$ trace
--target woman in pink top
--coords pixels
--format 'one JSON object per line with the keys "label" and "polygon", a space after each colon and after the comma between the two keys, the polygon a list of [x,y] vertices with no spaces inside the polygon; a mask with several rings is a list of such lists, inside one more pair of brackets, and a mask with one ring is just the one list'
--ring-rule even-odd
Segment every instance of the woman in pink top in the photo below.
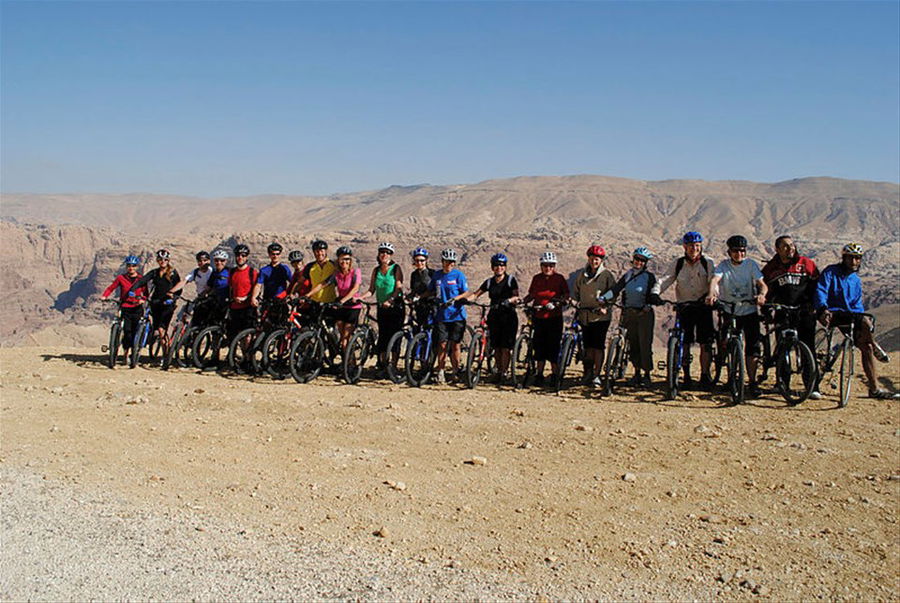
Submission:
{"label": "woman in pink top", "polygon": [[337,302],[342,306],[335,311],[336,325],[340,334],[340,342],[341,350],[345,348],[357,323],[362,305],[359,301],[359,291],[361,283],[361,272],[359,268],[354,266],[351,247],[342,246],[337,249],[337,260],[338,269],[328,279],[334,283],[338,297]]}

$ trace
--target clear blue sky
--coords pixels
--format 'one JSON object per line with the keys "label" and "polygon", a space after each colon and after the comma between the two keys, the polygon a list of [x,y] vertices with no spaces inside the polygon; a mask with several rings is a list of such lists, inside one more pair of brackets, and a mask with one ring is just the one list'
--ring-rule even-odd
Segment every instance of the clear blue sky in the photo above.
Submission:
{"label": "clear blue sky", "polygon": [[584,3],[2,2],[1,139],[3,192],[162,192],[210,196],[264,193],[323,194],[416,183],[449,184],[523,175],[598,174],[653,180],[674,178],[780,180],[813,175],[900,182],[900,2]]}

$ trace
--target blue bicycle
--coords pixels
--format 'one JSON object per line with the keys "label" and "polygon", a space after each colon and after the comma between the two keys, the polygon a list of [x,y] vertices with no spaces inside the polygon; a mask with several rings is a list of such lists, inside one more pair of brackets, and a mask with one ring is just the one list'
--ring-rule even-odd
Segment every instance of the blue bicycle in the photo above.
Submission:
{"label": "blue bicycle", "polygon": [[666,304],[673,306],[675,310],[675,321],[673,327],[669,329],[667,345],[666,368],[667,373],[666,384],[666,400],[675,400],[681,388],[682,378],[682,368],[685,364],[686,355],[688,360],[687,364],[690,364],[690,351],[685,354],[684,345],[684,331],[681,325],[681,311],[687,307],[706,307],[703,303],[698,301],[676,302],[665,300]]}
{"label": "blue bicycle", "polygon": [[562,337],[557,364],[558,370],[556,377],[556,389],[557,393],[564,389],[565,376],[568,366],[574,362],[582,362],[584,358],[584,352],[582,328],[577,318],[577,311]]}
{"label": "blue bicycle", "polygon": [[[432,298],[422,299],[415,297],[403,301],[410,310],[407,314],[407,319],[402,329],[393,335],[387,344],[386,363],[385,369],[390,380],[395,383],[409,382],[406,367],[408,352],[413,338],[426,326],[419,323],[417,319],[419,315],[418,309],[427,307],[435,302]],[[428,311],[428,316],[432,315]]]}
{"label": "blue bicycle", "polygon": [[135,368],[140,365],[141,357],[141,350],[146,347],[148,358],[152,361],[159,357],[161,349],[161,343],[156,335],[149,304],[145,304],[143,315],[139,321],[136,329],[129,359],[129,368]]}
{"label": "blue bicycle", "polygon": [[436,344],[433,334],[437,311],[442,307],[439,303],[432,306],[425,325],[421,325],[421,330],[413,336],[408,345],[405,364],[407,383],[412,386],[419,387],[428,382],[432,374],[437,355]]}

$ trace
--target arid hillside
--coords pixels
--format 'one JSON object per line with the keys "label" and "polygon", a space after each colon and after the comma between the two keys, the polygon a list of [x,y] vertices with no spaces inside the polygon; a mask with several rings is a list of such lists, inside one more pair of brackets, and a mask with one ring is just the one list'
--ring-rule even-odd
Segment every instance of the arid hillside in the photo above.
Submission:
{"label": "arid hillside", "polygon": [[656,270],[660,270],[681,252],[677,241],[685,229],[698,229],[708,238],[707,251],[715,259],[722,258],[724,238],[740,231],[751,241],[751,256],[761,262],[771,256],[775,236],[792,232],[803,251],[823,267],[837,260],[837,250],[847,241],[861,242],[867,250],[862,272],[869,305],[884,314],[882,334],[896,328],[900,245],[900,188],[897,184],[812,177],[778,183],[682,181],[648,182],[596,176],[527,177],[451,186],[395,186],[379,191],[319,197],[272,195],[243,198],[207,199],[161,195],[4,195],[0,209],[0,232],[14,252],[3,256],[2,296],[5,303],[0,336],[4,345],[35,340],[37,331],[49,327],[64,340],[71,324],[86,326],[104,320],[96,297],[119,270],[122,256],[132,251],[149,260],[153,250],[164,245],[173,250],[176,266],[186,273],[196,250],[243,241],[252,246],[255,262],[263,262],[265,244],[276,239],[289,248],[306,248],[314,235],[354,246],[365,273],[373,266],[374,248],[380,240],[392,240],[403,253],[421,243],[435,250],[451,245],[463,253],[460,265],[474,283],[488,275],[487,258],[499,250],[511,256],[511,270],[527,281],[537,268],[536,255],[547,248],[559,253],[561,272],[572,273],[582,265],[584,247],[597,241],[609,249],[611,269],[619,272],[636,245],[647,245],[657,253]]}

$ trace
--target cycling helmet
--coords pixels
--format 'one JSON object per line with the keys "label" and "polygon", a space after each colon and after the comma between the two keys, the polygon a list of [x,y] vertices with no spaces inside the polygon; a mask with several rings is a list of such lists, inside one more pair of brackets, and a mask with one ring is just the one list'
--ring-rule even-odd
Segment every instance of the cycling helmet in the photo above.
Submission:
{"label": "cycling helmet", "polygon": [[842,255],[861,256],[863,255],[863,249],[861,245],[857,243],[851,243],[844,246],[842,250]]}
{"label": "cycling helmet", "polygon": [[689,231],[684,234],[682,239],[682,243],[685,244],[697,243],[698,242],[702,243],[703,239],[702,235],[698,232],[694,231]]}
{"label": "cycling helmet", "polygon": [[421,256],[427,259],[429,256],[428,250],[423,247],[418,247],[412,251],[410,255],[414,258],[418,256]]}
{"label": "cycling helmet", "polygon": [[220,260],[227,261],[229,256],[227,252],[223,249],[216,249],[211,255],[212,260]]}
{"label": "cycling helmet", "polygon": [[320,239],[316,239],[311,244],[311,249],[314,251],[325,249],[328,249],[328,245],[326,241]]}
{"label": "cycling helmet", "polygon": [[170,252],[166,249],[161,249],[156,252],[156,258],[159,259],[169,259],[170,257]]}
{"label": "cycling helmet", "polygon": [[242,255],[249,255],[250,251],[248,246],[244,244],[239,244],[234,247],[234,252],[235,256]]}
{"label": "cycling helmet", "polygon": [[646,261],[648,261],[654,257],[652,252],[648,248],[644,246],[639,246],[641,247],[636,248],[633,253],[633,257],[643,258]]}
{"label": "cycling helmet", "polygon": [[288,256],[289,262],[302,262],[304,258],[303,252],[299,250],[291,250]]}
{"label": "cycling helmet", "polygon": [[540,264],[557,264],[557,255],[553,252],[548,251],[541,254],[540,259]]}
{"label": "cycling helmet", "polygon": [[378,246],[378,252],[386,251],[392,255],[396,252],[393,244],[386,242],[381,242]]}
{"label": "cycling helmet", "polygon": [[195,257],[198,262],[202,259],[210,259],[210,254],[206,251],[200,251],[196,253]]}
{"label": "cycling helmet", "polygon": [[343,256],[352,256],[354,251],[348,246],[341,246],[336,250],[336,254],[338,257]]}
{"label": "cycling helmet", "polygon": [[457,262],[457,254],[455,250],[449,248],[445,249],[441,252],[441,260],[446,261]]}
{"label": "cycling helmet", "polygon": [[271,243],[267,248],[267,254],[272,254],[270,253],[276,252],[280,253],[284,250],[283,249],[282,245],[276,242],[277,243]]}
{"label": "cycling helmet", "polygon": [[497,253],[491,257],[491,266],[504,265],[504,266],[508,263],[508,259],[506,255],[502,253]]}
{"label": "cycling helmet", "polygon": [[139,265],[140,263],[140,259],[135,255],[129,255],[125,257],[124,262],[127,265]]}
{"label": "cycling helmet", "polygon": [[734,249],[747,249],[747,240],[744,236],[738,235],[733,235],[727,239],[726,244],[729,250]]}
{"label": "cycling helmet", "polygon": [[586,255],[590,256],[605,257],[606,255],[605,249],[599,245],[591,245],[587,250]]}

